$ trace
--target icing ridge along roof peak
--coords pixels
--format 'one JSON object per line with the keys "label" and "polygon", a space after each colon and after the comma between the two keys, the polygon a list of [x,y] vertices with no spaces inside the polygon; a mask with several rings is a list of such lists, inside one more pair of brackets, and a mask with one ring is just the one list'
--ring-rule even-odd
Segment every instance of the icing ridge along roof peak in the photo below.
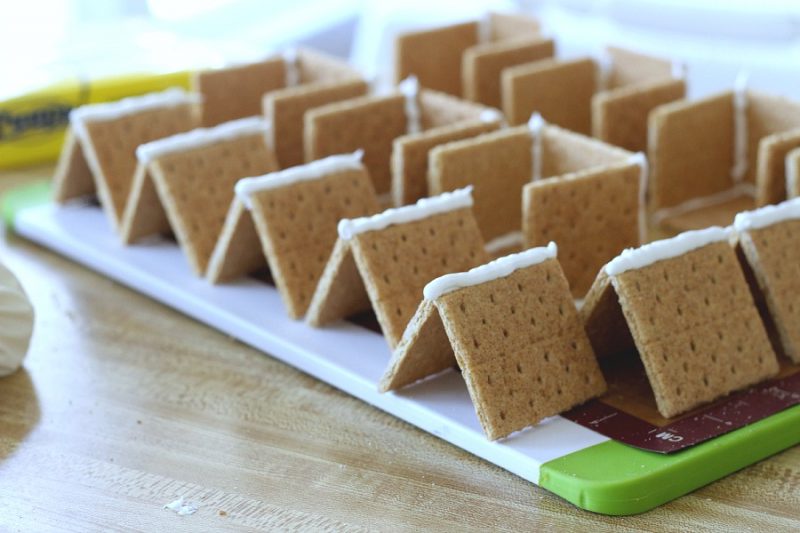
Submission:
{"label": "icing ridge along roof peak", "polygon": [[472,185],[441,194],[433,197],[421,199],[414,204],[395,208],[391,208],[381,213],[371,216],[352,219],[341,219],[338,225],[338,233],[340,238],[347,240],[352,239],[355,235],[371,231],[384,229],[390,225],[407,223],[419,220],[442,213],[473,205],[472,192]]}
{"label": "icing ridge along roof peak", "polygon": [[604,266],[605,273],[612,277],[628,271],[643,268],[659,261],[677,257],[712,243],[728,240],[732,232],[732,228],[728,227],[724,228],[717,226],[714,226],[700,230],[687,231],[671,238],[655,241],[637,248],[626,249],[618,256]]}
{"label": "icing ridge along roof peak", "polygon": [[424,288],[423,292],[425,300],[433,300],[448,293],[467,287],[478,285],[497,279],[509,276],[515,271],[535,265],[557,256],[557,245],[551,241],[546,247],[538,247],[502,257],[464,272],[447,274],[431,281]]}

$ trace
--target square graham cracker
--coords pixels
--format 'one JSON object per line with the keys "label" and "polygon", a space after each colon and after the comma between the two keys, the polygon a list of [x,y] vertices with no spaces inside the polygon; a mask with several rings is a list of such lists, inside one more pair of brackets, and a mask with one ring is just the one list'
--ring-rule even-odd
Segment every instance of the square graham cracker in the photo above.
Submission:
{"label": "square graham cracker", "polygon": [[327,82],[315,82],[269,92],[263,96],[263,114],[272,123],[268,135],[280,167],[285,168],[300,165],[305,162],[304,151],[304,116],[307,111],[314,108],[366,95],[368,91],[368,86],[365,81],[357,79]]}
{"label": "square graham cracker", "polygon": [[609,165],[615,165],[626,162],[633,156],[631,152],[587,136],[546,122],[540,131],[541,141],[541,159],[540,166],[541,178],[553,177],[589,169],[596,169]]}
{"label": "square graham cracker", "polygon": [[249,175],[266,173],[277,169],[274,156],[267,146],[263,133],[242,136],[200,147],[168,154],[153,160],[150,165],[149,172],[172,229],[195,274],[202,277],[205,273],[211,256],[226,220],[234,195],[234,186],[239,179]]}
{"label": "square graham cracker", "polygon": [[609,90],[656,81],[665,81],[673,78],[673,62],[667,59],[651,56],[634,51],[614,46],[608,46],[605,51],[610,61],[605,90]]}
{"label": "square graham cracker", "polygon": [[554,57],[555,51],[555,42],[551,39],[539,39],[523,40],[512,40],[479,44],[469,48],[464,52],[462,60],[463,94],[467,100],[478,102],[497,108],[502,106],[501,76],[504,69],[514,66]]}
{"label": "square graham cracker", "polygon": [[[758,187],[757,176],[759,165],[756,160],[759,153],[759,146],[762,140],[769,136],[800,128],[800,102],[795,101],[788,98],[752,90],[748,90],[746,94],[747,100],[747,132],[748,142],[747,153],[750,160],[745,178],[746,182],[755,183]],[[780,201],[786,198],[780,198],[776,201]]]}
{"label": "square graham cracker", "polygon": [[[388,344],[393,348],[397,345],[407,324],[423,297],[422,290],[429,281],[446,273],[468,269],[488,260],[478,226],[469,207],[461,207],[437,213],[413,221],[396,223],[383,228],[355,234],[349,240],[340,236],[314,294],[307,315],[308,324],[321,326],[370,308],[374,310]],[[418,209],[418,205],[398,209]]]}
{"label": "square graham cracker", "polygon": [[506,68],[502,73],[502,100],[504,113],[510,125],[517,125],[525,123],[535,111],[549,122],[586,135],[591,134],[591,102],[597,86],[597,66],[593,60],[588,58],[580,58],[572,60],[545,59],[532,63]]}
{"label": "square graham cracker", "polygon": [[94,179],[83,152],[80,141],[72,129],[68,126],[63,146],[55,169],[53,181],[53,200],[58,203],[63,203],[72,199],[94,195],[96,191]]}
{"label": "square graham cracker", "polygon": [[537,20],[523,15],[498,13],[487,13],[483,20],[468,22],[418,31],[408,32],[398,35],[394,44],[394,70],[396,83],[412,75],[416,76],[423,87],[457,96],[463,96],[462,77],[462,58],[468,49],[483,42],[487,43],[492,42],[533,39],[539,36],[540,25]]}
{"label": "square graham cracker", "polygon": [[397,36],[394,46],[395,65],[394,78],[396,84],[412,75],[416,76],[423,87],[457,96],[462,96],[462,58],[465,51],[479,42],[479,26],[476,21],[442,27],[405,33]]}
{"label": "square graham cracker", "polygon": [[787,156],[793,150],[800,147],[800,128],[786,132],[769,135],[762,138],[758,145],[756,173],[756,206],[762,206],[776,204],[788,198],[787,184],[789,183],[787,169]]}
{"label": "square graham cracker", "polygon": [[[670,250],[664,258],[640,265],[633,264],[626,270],[614,271],[615,262],[626,257],[622,256],[607,265],[590,291],[581,313],[587,333],[598,356],[616,355],[605,350],[623,347],[628,337],[632,338],[644,366],[660,413],[669,418],[775,375],[778,370],[777,360],[733,248],[726,240],[726,232],[720,228],[710,228],[644,246],[635,252],[655,247]],[[681,243],[712,234],[721,234],[684,248]]]}
{"label": "square graham cracker", "polygon": [[438,91],[422,88],[418,93],[417,101],[419,106],[421,131],[426,131],[434,128],[451,125],[459,122],[480,120],[502,120],[502,115],[498,110],[479,103],[472,102]]}
{"label": "square graham cracker", "polygon": [[686,84],[684,80],[676,79],[668,79],[659,81],[640,83],[607,91],[602,91],[594,95],[591,102],[592,114],[592,132],[593,136],[607,143],[636,152],[647,150],[648,120],[650,112],[658,106],[671,102],[684,99],[686,94]]}
{"label": "square graham cracker", "polygon": [[352,152],[360,149],[364,149],[364,163],[368,170],[377,193],[381,195],[390,193],[391,183],[390,158],[394,139],[407,133],[408,127],[404,95],[393,94],[384,96],[364,96],[311,109],[304,116],[304,136],[305,160],[308,162],[331,155]]}
{"label": "square graham cracker", "polygon": [[365,150],[364,159],[378,194],[382,196],[392,192],[392,153],[395,140],[404,136],[406,140],[414,140],[428,130],[466,121],[476,121],[487,117],[487,111],[491,116],[489,121],[498,121],[498,112],[482,105],[462,100],[440,92],[423,89],[417,93],[416,100],[419,111],[421,132],[408,133],[409,127],[405,97],[400,95],[368,96],[353,99],[312,109],[305,115],[305,153],[307,162],[329,155],[361,149]]}
{"label": "square graham cracker", "polygon": [[489,40],[493,42],[521,39],[531,39],[536,37],[540,34],[541,28],[540,22],[537,19],[517,13],[488,12]]}
{"label": "square graham cracker", "polygon": [[251,211],[259,239],[275,283],[285,304],[289,316],[296,319],[302,317],[305,313],[337,239],[337,223],[342,219],[370,215],[379,211],[379,205],[371,181],[364,167],[338,170],[314,179],[304,179],[278,186],[257,190],[250,195]]}
{"label": "square graham cracker", "polygon": [[467,138],[483,133],[496,130],[502,125],[502,115],[498,110],[457,98],[441,92],[424,89],[418,95],[422,131],[401,136],[394,140],[391,159],[391,188],[392,200],[395,206],[410,204],[428,195],[427,177],[428,171],[428,154],[433,147],[444,143]]}
{"label": "square graham cracker", "polygon": [[792,150],[788,153],[785,160],[786,170],[786,180],[787,198],[795,198],[800,196],[800,148]]}
{"label": "square graham cracker", "polygon": [[673,207],[693,199],[711,196],[731,189],[733,185],[731,174],[734,163],[734,114],[733,93],[726,92],[697,100],[672,102],[656,108],[649,116],[648,153],[650,165],[649,204],[652,211]]}
{"label": "square graham cracker", "polygon": [[521,194],[523,186],[531,180],[533,167],[532,138],[527,126],[522,126],[484,134],[471,138],[440,145],[431,150],[429,157],[428,189],[430,194],[437,194],[470,185],[474,187],[475,217],[485,240],[489,241],[521,229]]}
{"label": "square graham cracker", "polygon": [[233,120],[259,114],[263,95],[268,92],[285,87],[287,83],[286,73],[287,69],[286,60],[279,55],[252,63],[196,72],[193,76],[192,83],[193,89],[203,95],[203,107],[202,122],[203,126],[213,126]]}
{"label": "square graham cracker", "polygon": [[634,163],[624,163],[590,169],[530,183],[524,187],[522,226],[526,247],[541,246],[552,241],[559,246],[559,259],[574,297],[583,298],[592,285],[599,270],[625,249],[641,246],[643,220],[641,214],[642,183],[640,166]]}
{"label": "square graham cracker", "polygon": [[420,133],[401,136],[394,140],[391,159],[391,190],[393,202],[396,207],[413,203],[429,194],[427,181],[428,173],[429,155],[432,149],[440,145],[459,140],[471,138],[481,134],[499,130],[502,121],[496,120],[487,121],[477,120],[466,120],[447,126],[441,126]]}
{"label": "square graham cracker", "polygon": [[800,198],[780,204],[776,207],[787,212],[786,216],[764,225],[738,227],[740,222],[744,222],[742,215],[737,216],[738,245],[747,267],[752,272],[755,283],[752,288],[766,304],[768,321],[777,333],[782,353],[796,363],[800,363],[800,281]]}
{"label": "square graham cracker", "polygon": [[[422,303],[395,352],[380,385],[382,391],[397,389],[456,365],[460,368],[482,426],[489,440],[497,440],[604,393],[606,385],[572,300],[567,281],[556,259],[552,258],[517,269],[505,276],[457,289]],[[495,263],[507,261],[515,256],[506,256]],[[535,248],[517,256],[539,252]]]}
{"label": "square graham cracker", "polygon": [[[95,191],[115,230],[120,230],[125,207],[134,179],[137,166],[135,151],[138,146],[153,140],[190,130],[199,125],[199,106],[187,96],[185,100],[165,101],[163,105],[154,104],[138,109],[135,103],[129,107],[104,116],[90,117],[83,121],[84,135],[77,135],[74,128],[63,149],[54,179],[54,186],[57,201],[65,201],[73,197],[85,195]],[[124,106],[126,101],[131,102],[141,101],[153,97],[158,98],[158,92],[97,106]],[[89,185],[86,173],[88,167],[94,182],[94,187]]]}

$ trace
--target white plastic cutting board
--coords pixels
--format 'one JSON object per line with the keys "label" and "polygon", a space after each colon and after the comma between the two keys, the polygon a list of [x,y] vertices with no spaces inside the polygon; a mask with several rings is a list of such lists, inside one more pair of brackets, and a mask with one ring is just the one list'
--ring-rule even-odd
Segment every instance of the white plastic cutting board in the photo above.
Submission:
{"label": "white plastic cutting board", "polygon": [[389,348],[381,335],[346,321],[320,330],[286,317],[277,289],[261,281],[244,279],[232,284],[215,286],[193,275],[181,250],[171,241],[150,241],[132,246],[123,246],[109,227],[107,219],[98,207],[79,204],[60,206],[48,204],[26,209],[16,214],[15,227],[17,233],[208,325],[329,384],[534,483],[538,483],[540,466],[546,462],[608,440],[601,435],[560,417],[555,417],[501,442],[488,442],[481,428],[463,381],[458,372],[449,372],[398,393],[379,394],[375,388],[390,358]]}

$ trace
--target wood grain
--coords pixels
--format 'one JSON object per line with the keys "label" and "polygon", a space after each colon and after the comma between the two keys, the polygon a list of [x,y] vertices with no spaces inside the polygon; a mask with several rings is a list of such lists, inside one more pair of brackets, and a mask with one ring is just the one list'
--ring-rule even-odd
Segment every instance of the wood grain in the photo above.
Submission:
{"label": "wood grain", "polygon": [[[0,531],[246,531],[270,529],[339,530],[556,530],[797,530],[800,526],[800,450],[798,446],[648,513],[628,518],[610,518],[582,511],[546,491],[408,425],[155,302],[38,247],[9,235],[0,244],[0,259],[16,272],[37,308],[36,331],[25,369],[0,382]],[[200,505],[197,514],[182,517],[161,508],[181,495]],[[0,189],[25,180],[26,176],[0,177]]]}

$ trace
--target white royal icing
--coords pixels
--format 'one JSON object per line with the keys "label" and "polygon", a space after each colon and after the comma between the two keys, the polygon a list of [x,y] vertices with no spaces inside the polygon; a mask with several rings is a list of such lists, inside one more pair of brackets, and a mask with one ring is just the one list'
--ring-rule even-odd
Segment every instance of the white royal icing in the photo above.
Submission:
{"label": "white royal icing", "polygon": [[113,120],[123,116],[157,108],[171,107],[184,104],[195,104],[203,102],[201,95],[194,93],[189,93],[179,88],[173,88],[160,92],[154,92],[139,96],[128,97],[117,101],[83,105],[72,110],[69,115],[70,123],[76,135],[82,140],[86,140],[87,135],[85,122]]}
{"label": "white royal icing", "polygon": [[518,270],[538,264],[557,256],[557,245],[551,241],[546,247],[531,248],[525,251],[505,256],[465,272],[447,274],[431,281],[424,288],[423,293],[425,300],[433,300],[443,295],[465,287],[474,286],[507,276]]}
{"label": "white royal icing", "polygon": [[796,198],[774,205],[768,205],[755,210],[741,212],[735,216],[734,227],[737,232],[745,232],[750,230],[763,228],[780,222],[792,219],[800,219],[800,198]]}
{"label": "white royal icing", "polygon": [[546,123],[542,117],[538,112],[534,112],[527,123],[532,139],[532,181],[537,181],[541,179],[542,157],[542,131]]}
{"label": "white royal icing", "polygon": [[347,240],[352,239],[355,235],[370,231],[383,229],[391,225],[407,223],[423,219],[438,214],[473,205],[472,192],[472,185],[467,187],[428,198],[424,198],[411,205],[388,209],[381,213],[371,216],[352,219],[341,219],[338,224],[338,233],[340,238]]}
{"label": "white royal icing", "polygon": [[328,175],[346,170],[355,170],[363,168],[361,161],[363,156],[363,150],[358,150],[349,154],[339,154],[320,159],[307,164],[297,166],[255,177],[248,177],[240,179],[235,186],[235,194],[248,210],[252,208],[251,196],[258,191],[278,188],[302,181],[320,179]]}
{"label": "white royal icing", "polygon": [[604,268],[606,273],[612,277],[628,271],[642,268],[659,261],[679,256],[712,243],[728,240],[731,233],[731,228],[725,228],[715,226],[704,229],[684,232],[672,238],[655,241],[634,249],[626,249],[618,256],[609,262]]}
{"label": "white royal icing", "polygon": [[419,82],[416,76],[412,75],[400,82],[398,87],[405,100],[405,112],[407,120],[407,133],[410,134],[421,132],[421,112],[418,100],[419,88]]}
{"label": "white royal icing", "polygon": [[136,150],[136,155],[139,162],[143,164],[147,164],[156,159],[168,154],[197,148],[249,135],[260,133],[266,133],[269,128],[269,123],[260,117],[248,117],[231,121],[209,128],[199,128],[186,132],[180,133],[159,139],[140,145]]}

